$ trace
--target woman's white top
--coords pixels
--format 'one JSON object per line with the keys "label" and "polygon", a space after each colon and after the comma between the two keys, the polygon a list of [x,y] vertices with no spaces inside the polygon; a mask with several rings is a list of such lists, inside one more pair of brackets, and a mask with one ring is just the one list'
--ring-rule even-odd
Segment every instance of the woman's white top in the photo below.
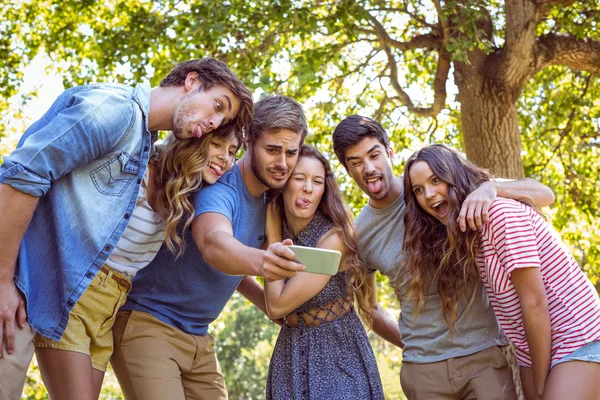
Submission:
{"label": "woman's white top", "polygon": [[150,206],[147,199],[147,190],[149,175],[149,169],[146,169],[143,181],[138,194],[137,202],[125,231],[113,250],[105,264],[112,269],[124,274],[132,279],[138,271],[148,265],[155,257],[165,239],[164,221]]}

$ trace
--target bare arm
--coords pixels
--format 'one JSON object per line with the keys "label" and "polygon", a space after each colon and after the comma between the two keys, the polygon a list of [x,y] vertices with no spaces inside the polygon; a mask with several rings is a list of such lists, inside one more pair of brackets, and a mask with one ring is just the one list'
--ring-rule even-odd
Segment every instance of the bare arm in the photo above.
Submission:
{"label": "bare arm", "polygon": [[521,180],[509,181],[495,181],[485,182],[467,196],[462,205],[458,219],[459,226],[462,231],[466,231],[467,225],[473,230],[481,229],[483,225],[487,223],[489,218],[489,208],[497,196],[509,198],[517,200],[527,200],[532,202],[535,207],[544,207],[554,203],[554,195],[551,189],[544,185],[530,178],[521,179]]}
{"label": "bare arm", "polygon": [[[239,293],[251,302],[258,308],[268,317],[265,300],[264,289],[257,280],[253,277],[245,277],[241,282],[237,289]],[[283,320],[279,319],[269,319],[279,325],[283,325]]]}
{"label": "bare arm", "polygon": [[281,243],[273,243],[266,251],[250,247],[243,244],[234,237],[230,220],[223,215],[216,213],[204,213],[195,218],[192,224],[192,233],[195,242],[207,263],[221,272],[230,275],[241,275],[262,276],[266,279],[270,279],[274,276],[291,276],[304,268],[301,264],[293,262],[293,252]]}
{"label": "bare arm", "polygon": [[243,278],[237,289],[239,293],[251,302],[264,313],[267,314],[266,306],[265,304],[264,289],[257,280],[253,277],[248,276]]}
{"label": "bare arm", "polygon": [[404,346],[401,340],[401,334],[397,323],[378,303],[376,276],[376,271],[368,274],[367,278],[372,290],[371,295],[371,300],[373,323],[372,330],[378,335],[390,343],[398,347],[403,348]]}
{"label": "bare arm", "polygon": [[257,276],[261,275],[264,251],[244,245],[233,236],[233,229],[230,220],[223,215],[216,213],[204,213],[195,218],[192,224],[192,235],[197,246],[206,262],[219,271],[229,275],[246,275]]}
{"label": "bare arm", "polygon": [[37,206],[39,198],[21,192],[8,185],[0,184],[0,238],[0,285],[0,357],[3,349],[2,343],[5,339],[8,353],[12,354],[14,347],[14,326],[16,318],[18,326],[22,328],[25,324],[26,318],[24,303],[18,290],[14,283],[14,276],[19,247]]}
{"label": "bare arm", "polygon": [[[301,272],[284,283],[283,281],[277,282],[265,282],[265,293],[268,313],[271,318],[281,318],[287,315],[310,299],[317,295],[325,286],[331,277],[328,275],[314,274]],[[316,247],[340,251],[342,254],[339,270],[345,270],[345,265],[344,255],[346,250],[340,235],[336,233],[330,235],[331,231],[319,241]]]}
{"label": "bare arm", "polygon": [[555,200],[554,194],[550,188],[531,178],[524,178],[524,179],[512,181],[494,181],[492,183],[496,190],[496,195],[517,200],[524,199],[530,199],[535,207],[545,207],[551,205]]}
{"label": "bare arm", "polygon": [[533,370],[533,375],[536,394],[538,398],[542,398],[549,373],[551,360],[551,349],[552,345],[551,334],[551,326],[546,293],[539,268],[521,268],[515,269],[512,273],[511,279],[519,297],[526,337],[531,355]]}
{"label": "bare arm", "polygon": [[[275,243],[281,242],[282,234],[282,223],[279,210],[276,206],[276,201],[271,201],[268,205],[267,209],[265,229],[266,240],[265,243],[267,247]],[[267,309],[266,314],[272,319],[268,311],[267,302],[267,296],[272,292],[280,293],[283,289],[285,285],[284,279],[272,279],[268,280],[265,280],[264,295],[265,306]],[[287,245],[293,244],[291,240],[283,242]],[[276,318],[282,318],[281,316]]]}

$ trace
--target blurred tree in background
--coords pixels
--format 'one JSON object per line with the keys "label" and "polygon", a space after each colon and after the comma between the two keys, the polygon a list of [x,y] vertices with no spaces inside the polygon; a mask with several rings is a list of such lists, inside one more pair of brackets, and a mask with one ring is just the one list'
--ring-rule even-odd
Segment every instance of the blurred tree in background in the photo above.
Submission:
{"label": "blurred tree in background", "polygon": [[[388,131],[397,154],[395,171],[401,174],[405,157],[424,143],[443,142],[462,149],[470,159],[504,177],[530,176],[552,187],[557,197],[556,204],[545,213],[572,249],[580,265],[600,289],[600,189],[598,174],[600,155],[600,8],[596,0],[330,0],[204,0],[61,0],[0,0],[0,154],[9,152],[16,143],[14,138],[29,124],[22,109],[37,93],[37,87],[29,87],[23,80],[25,69],[41,57],[47,60],[47,71],[61,76],[65,87],[97,81],[134,82],[147,77],[154,86],[176,62],[206,56],[221,58],[257,94],[264,91],[290,95],[304,103],[312,133],[306,140],[330,156],[349,207],[357,214],[366,200],[337,162],[331,149],[331,131],[344,116],[358,113],[376,118]],[[213,329],[232,398],[261,398],[269,355],[277,329],[242,299],[234,298]],[[389,399],[399,395],[399,353],[373,338]],[[394,311],[396,302],[383,281],[380,299]]]}

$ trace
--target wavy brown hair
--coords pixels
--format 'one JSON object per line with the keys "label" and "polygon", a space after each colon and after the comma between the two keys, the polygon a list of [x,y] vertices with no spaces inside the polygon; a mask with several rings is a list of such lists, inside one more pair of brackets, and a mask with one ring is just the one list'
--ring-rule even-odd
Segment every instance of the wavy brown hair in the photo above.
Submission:
{"label": "wavy brown hair", "polygon": [[251,92],[242,82],[230,69],[226,64],[219,60],[207,57],[207,58],[191,60],[179,63],[161,80],[160,87],[183,86],[188,73],[193,72],[197,74],[200,84],[197,89],[199,92],[206,91],[216,86],[222,86],[226,88],[240,100],[240,109],[237,116],[227,124],[218,127],[214,130],[219,132],[219,136],[227,136],[233,127],[240,132],[247,128],[253,113],[253,100]]}
{"label": "wavy brown hair", "polygon": [[[325,173],[325,190],[317,209],[338,228],[343,241],[347,249],[345,259],[350,275],[348,288],[349,294],[355,301],[359,315],[365,324],[370,328],[372,324],[372,312],[370,300],[371,294],[371,288],[367,281],[367,269],[359,256],[358,251],[356,233],[351,216],[346,210],[335,178],[328,161],[318,150],[311,146],[304,144],[300,147],[299,159],[304,157],[317,159],[323,166]],[[283,203],[283,199],[281,195],[276,198],[282,219],[285,218]]]}
{"label": "wavy brown hair", "polygon": [[[415,312],[417,316],[424,304],[424,287],[437,282],[444,317],[452,332],[456,320],[459,297],[464,296],[469,300],[467,308],[474,299],[480,283],[479,269],[476,258],[480,248],[479,232],[469,229],[465,232],[461,232],[457,220],[463,202],[468,195],[483,183],[492,180],[492,174],[464,159],[456,150],[441,144],[432,144],[413,154],[407,161],[404,174],[404,199],[407,207],[404,218],[405,230],[403,249],[404,257],[395,279],[397,284],[408,284],[408,296],[416,302]],[[410,174],[411,167],[418,161],[425,161],[437,177],[448,185],[448,213],[445,225],[421,208],[412,189]]]}
{"label": "wavy brown hair", "polygon": [[[179,140],[175,138],[173,134],[169,134],[163,144],[158,146],[156,152],[149,162],[153,170],[155,188],[153,196],[149,201],[153,208],[165,221],[165,242],[170,251],[178,256],[182,255],[185,248],[183,233],[191,224],[194,214],[194,209],[189,196],[199,190],[202,184],[202,171],[209,165],[209,146],[214,139],[224,140],[223,135],[216,132],[210,132],[198,139]],[[238,142],[238,149],[242,141],[241,131],[234,130],[230,126],[229,133],[225,138],[235,136]]]}

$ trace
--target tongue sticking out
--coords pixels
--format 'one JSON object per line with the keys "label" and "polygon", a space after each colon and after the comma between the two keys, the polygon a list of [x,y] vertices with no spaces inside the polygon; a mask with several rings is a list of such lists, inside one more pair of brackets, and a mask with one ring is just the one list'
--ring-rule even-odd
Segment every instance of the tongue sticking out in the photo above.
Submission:
{"label": "tongue sticking out", "polygon": [[202,130],[199,125],[196,125],[196,126],[193,133],[196,138],[200,139],[203,133]]}
{"label": "tongue sticking out", "polygon": [[301,208],[305,208],[309,206],[311,202],[305,199],[297,199],[295,203],[296,203],[297,206]]}
{"label": "tongue sticking out", "polygon": [[382,188],[383,184],[382,179],[377,179],[376,181],[372,182],[368,182],[368,188],[369,192],[374,193],[378,193]]}
{"label": "tongue sticking out", "polygon": [[444,201],[435,209],[439,217],[443,218],[444,217],[448,214],[448,202]]}

